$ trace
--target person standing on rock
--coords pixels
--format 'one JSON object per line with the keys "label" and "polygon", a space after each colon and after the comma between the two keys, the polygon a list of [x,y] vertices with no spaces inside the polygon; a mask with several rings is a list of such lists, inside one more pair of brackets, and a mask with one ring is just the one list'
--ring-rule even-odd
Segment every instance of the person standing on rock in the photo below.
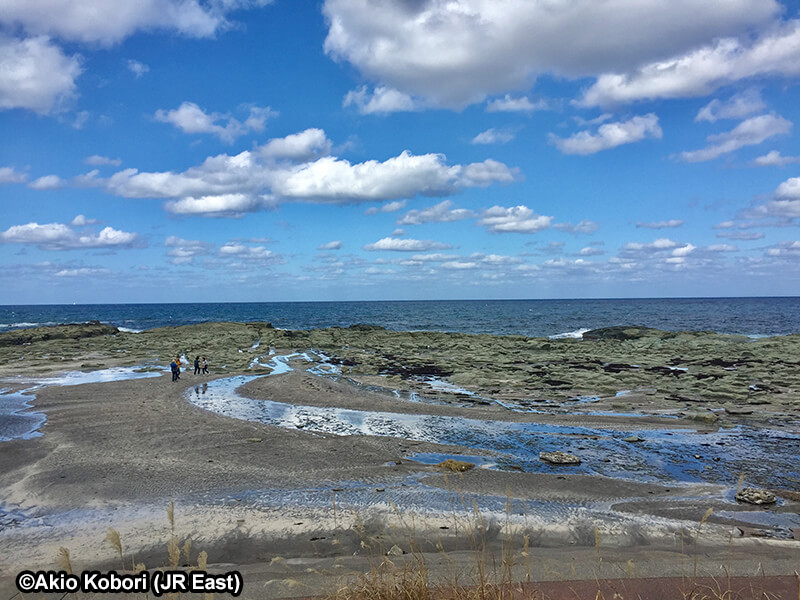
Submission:
{"label": "person standing on rock", "polygon": [[201,370],[200,365],[200,357],[199,355],[195,357],[194,364],[194,375],[200,374]]}

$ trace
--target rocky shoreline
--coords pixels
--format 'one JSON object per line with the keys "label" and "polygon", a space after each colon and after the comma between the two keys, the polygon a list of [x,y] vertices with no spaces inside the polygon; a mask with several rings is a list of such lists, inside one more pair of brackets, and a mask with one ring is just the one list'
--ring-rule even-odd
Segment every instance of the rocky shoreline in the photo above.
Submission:
{"label": "rocky shoreline", "polygon": [[[107,552],[99,542],[111,522],[122,530],[124,542],[152,564],[163,551],[151,539],[165,519],[152,508],[175,500],[185,511],[183,534],[208,551],[213,560],[237,564],[286,558],[329,560],[409,545],[399,533],[410,518],[435,554],[435,539],[454,552],[464,550],[454,533],[473,517],[472,502],[491,524],[493,548],[527,537],[532,544],[558,550],[593,545],[598,537],[617,554],[635,550],[653,574],[665,574],[658,552],[672,552],[703,525],[706,546],[720,550],[733,542],[745,564],[756,555],[780,572],[788,570],[787,552],[797,552],[798,481],[787,475],[766,493],[747,491],[752,482],[725,470],[727,460],[768,478],[797,465],[800,335],[754,340],[705,332],[664,332],[631,326],[594,331],[585,340],[391,331],[369,325],[302,331],[276,330],[267,323],[208,323],[140,332],[98,332],[97,323],[74,327],[74,337],[60,337],[50,330],[0,333],[0,377],[5,394],[38,384],[32,406],[47,416],[39,437],[0,442],[0,514],[0,543],[13,550],[14,561],[0,563],[0,581],[13,569],[32,565],[50,567],[59,547],[66,545],[89,564],[102,564]],[[44,379],[66,371],[158,375],[174,356],[208,356],[211,373],[207,378],[186,372],[176,384],[163,375],[133,380],[67,385]],[[214,413],[191,400],[238,376],[247,376],[237,391],[257,408],[276,400],[291,419],[262,421],[227,413],[233,403]],[[642,456],[660,451],[682,473],[698,472],[683,483],[612,476],[617,455]],[[483,423],[495,428],[480,434],[498,447],[460,438],[454,428],[447,438],[402,434],[414,423]],[[534,463],[503,462],[504,435],[517,435]],[[362,428],[360,434],[329,433],[328,413]],[[693,456],[672,456],[665,445],[680,442],[691,437]],[[750,505],[734,496],[774,499],[776,504]],[[359,414],[383,414],[370,429]],[[464,502],[455,524],[449,505]],[[401,428],[396,435],[379,433],[396,422]],[[507,505],[513,532],[502,526]]]}

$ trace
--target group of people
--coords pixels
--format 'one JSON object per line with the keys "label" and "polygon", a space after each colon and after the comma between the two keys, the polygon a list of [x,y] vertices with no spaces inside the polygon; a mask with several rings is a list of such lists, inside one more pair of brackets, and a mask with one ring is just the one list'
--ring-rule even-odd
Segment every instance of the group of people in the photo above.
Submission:
{"label": "group of people", "polygon": [[[208,362],[205,356],[201,358],[198,354],[194,361],[194,374],[208,374]],[[170,363],[170,367],[172,374],[172,382],[176,381],[180,379],[181,367],[181,363],[180,356],[178,356]]]}

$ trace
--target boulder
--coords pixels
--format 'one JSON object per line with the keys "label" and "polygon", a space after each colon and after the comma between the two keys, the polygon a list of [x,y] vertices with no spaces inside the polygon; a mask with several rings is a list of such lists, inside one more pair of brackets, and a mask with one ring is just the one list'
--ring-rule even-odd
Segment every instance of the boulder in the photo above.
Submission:
{"label": "boulder", "polygon": [[744,502],[756,505],[773,504],[776,502],[776,496],[767,490],[747,487],[742,489],[736,494],[735,499],[740,502]]}

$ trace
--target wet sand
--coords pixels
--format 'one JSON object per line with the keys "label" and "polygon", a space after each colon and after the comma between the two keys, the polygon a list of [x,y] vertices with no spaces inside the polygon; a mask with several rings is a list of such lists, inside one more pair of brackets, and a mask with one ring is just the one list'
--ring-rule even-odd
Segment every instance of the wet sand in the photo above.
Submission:
{"label": "wet sand", "polygon": [[[494,554],[511,545],[520,558],[526,535],[538,559],[534,578],[594,577],[601,552],[607,567],[623,576],[632,559],[639,575],[685,575],[694,558],[693,540],[707,508],[715,508],[698,537],[700,569],[717,570],[726,561],[741,574],[752,575],[760,563],[767,574],[788,574],[798,567],[800,544],[786,526],[769,526],[799,512],[798,482],[786,481],[779,506],[766,509],[742,505],[729,498],[737,482],[677,484],[577,474],[568,469],[531,472],[477,468],[458,475],[407,458],[417,453],[493,456],[492,451],[385,436],[336,435],[230,418],[198,407],[188,400],[220,375],[203,378],[186,373],[174,384],[166,374],[156,378],[39,389],[32,404],[47,415],[39,437],[0,443],[1,590],[10,589],[9,578],[22,568],[54,568],[59,547],[69,547],[74,567],[115,566],[115,551],[103,540],[110,526],[120,531],[126,555],[151,567],[164,564],[170,531],[165,508],[174,500],[176,536],[192,540],[192,560],[200,549],[208,552],[210,563],[240,566],[250,579],[252,598],[315,594],[336,584],[348,571],[366,568],[395,545],[407,552],[417,548],[436,566],[439,547],[448,553],[440,569],[470,568],[477,542]],[[304,364],[292,372],[253,380],[238,391],[246,397],[299,405],[508,422],[640,431],[674,429],[717,431],[718,424],[666,415],[662,405],[646,405],[643,416],[575,413],[575,407],[543,414],[516,412],[460,394],[432,394],[435,402],[411,401],[395,396],[390,378],[354,373],[335,379],[306,373]],[[406,379],[404,390],[431,391],[424,380]],[[590,407],[599,414],[620,400],[610,396]],[[643,393],[626,398],[628,412],[649,397]],[[123,360],[98,353],[93,357],[107,366]],[[758,418],[765,422],[776,419],[774,410]],[[754,515],[768,515],[758,527]],[[228,370],[224,377],[250,370]],[[743,512],[741,521],[726,513]]]}

